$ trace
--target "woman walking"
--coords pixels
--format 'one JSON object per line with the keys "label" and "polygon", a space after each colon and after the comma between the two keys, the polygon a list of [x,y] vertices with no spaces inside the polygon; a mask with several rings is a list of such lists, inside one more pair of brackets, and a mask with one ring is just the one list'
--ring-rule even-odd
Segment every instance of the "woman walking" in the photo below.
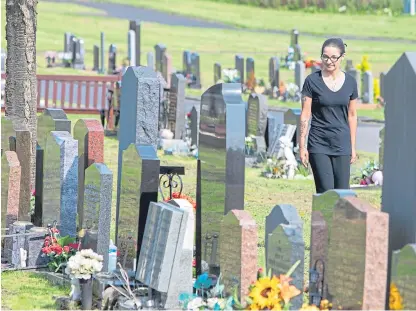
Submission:
{"label": "woman walking", "polygon": [[[310,164],[313,172],[317,194],[332,189],[349,189],[350,166],[356,159],[356,153],[355,149],[357,122],[356,101],[358,95],[356,79],[341,70],[341,64],[345,56],[345,45],[340,38],[331,38],[324,42],[321,49],[322,69],[310,74],[305,80],[302,92],[302,110],[300,118],[300,140],[299,144],[301,161],[306,167]],[[307,147],[306,140],[310,118],[311,120]]]}

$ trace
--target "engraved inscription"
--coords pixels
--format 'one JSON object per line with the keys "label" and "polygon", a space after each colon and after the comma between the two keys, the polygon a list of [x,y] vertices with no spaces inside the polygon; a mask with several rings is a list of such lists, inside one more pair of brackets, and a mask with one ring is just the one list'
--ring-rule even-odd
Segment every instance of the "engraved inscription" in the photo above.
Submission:
{"label": "engraved inscription", "polygon": [[97,186],[93,184],[87,184],[84,191],[85,195],[84,200],[84,214],[83,227],[89,229],[98,230],[99,212],[100,196],[100,192]]}

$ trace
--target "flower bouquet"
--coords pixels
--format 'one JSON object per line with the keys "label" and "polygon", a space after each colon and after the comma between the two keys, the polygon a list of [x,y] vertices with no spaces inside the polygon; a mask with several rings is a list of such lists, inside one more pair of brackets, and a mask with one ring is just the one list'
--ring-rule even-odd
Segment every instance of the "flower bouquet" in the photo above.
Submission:
{"label": "flower bouquet", "polygon": [[82,279],[86,280],[91,279],[92,275],[97,273],[101,271],[103,267],[103,256],[96,253],[90,249],[84,249],[79,251],[73,256],[69,259],[65,271],[67,274],[78,279]]}
{"label": "flower bouquet", "polygon": [[52,271],[57,272],[63,268],[66,264],[69,258],[74,255],[80,244],[75,243],[75,239],[68,236],[60,237],[59,231],[55,225],[49,228],[49,234],[45,238],[43,247],[41,251],[43,256],[49,256],[48,268]]}

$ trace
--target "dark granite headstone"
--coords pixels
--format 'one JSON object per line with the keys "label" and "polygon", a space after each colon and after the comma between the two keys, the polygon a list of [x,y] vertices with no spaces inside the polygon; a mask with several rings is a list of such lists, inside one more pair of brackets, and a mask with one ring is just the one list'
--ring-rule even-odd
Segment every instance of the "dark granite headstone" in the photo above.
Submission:
{"label": "dark granite headstone", "polygon": [[110,44],[109,48],[108,57],[108,72],[109,74],[113,74],[117,67],[116,58],[117,52],[117,48],[114,44]]}
{"label": "dark granite headstone", "polygon": [[191,74],[191,52],[189,51],[185,51],[183,52],[182,65],[182,69],[185,75]]}
{"label": "dark granite headstone", "polygon": [[50,258],[46,256],[42,253],[42,249],[44,245],[44,241],[45,237],[48,232],[48,229],[44,227],[32,227],[29,231],[31,234],[26,237],[25,246],[25,250],[27,250],[27,267],[37,267],[46,265]]}
{"label": "dark granite headstone", "polygon": [[386,105],[385,112],[385,131],[384,150],[382,211],[388,213],[390,218],[389,235],[389,253],[402,248],[407,244],[416,244],[416,204],[416,173],[416,151],[414,143],[408,143],[415,141],[412,135],[416,130],[416,124],[413,119],[416,114],[416,106],[414,100],[416,93],[416,52],[405,52],[387,73],[384,80],[384,93]]}
{"label": "dark granite headstone", "polygon": [[296,29],[292,29],[290,37],[290,47],[294,48],[299,42],[299,31]]}
{"label": "dark granite headstone", "polygon": [[295,65],[295,83],[299,88],[300,92],[302,90],[303,86],[306,76],[306,70],[305,63],[302,61],[297,61]]}
{"label": "dark granite headstone", "polygon": [[94,163],[104,163],[104,130],[99,120],[95,119],[79,119],[74,127],[74,139],[78,141],[78,209],[77,207],[78,215],[78,227],[79,229],[83,227],[83,217],[84,195],[84,180],[85,170]]}
{"label": "dark granite headstone", "polygon": [[[402,310],[416,310],[416,244],[409,244],[400,249],[392,253],[391,275],[390,290],[391,291],[390,295],[394,296],[396,299],[401,298],[401,302]],[[390,309],[394,311],[399,309]]]}
{"label": "dark granite headstone", "polygon": [[168,118],[169,128],[173,133],[175,139],[182,139],[184,134],[185,126],[185,94],[186,80],[182,74],[172,74],[171,79],[171,86],[169,96],[169,111]]}
{"label": "dark granite headstone", "polygon": [[222,76],[222,73],[221,64],[217,62],[217,63],[214,64],[214,84],[216,84],[220,79],[221,81]]}
{"label": "dark granite headstone", "polygon": [[240,80],[241,84],[244,84],[245,80],[244,71],[244,57],[240,55],[235,55],[235,68],[238,72],[240,76]]}
{"label": "dark granite headstone", "polygon": [[363,103],[367,103],[371,104],[374,103],[374,86],[372,72],[370,71],[366,71],[362,76],[362,99]]}
{"label": "dark granite headstone", "polygon": [[76,232],[76,222],[78,194],[78,141],[73,139],[71,135],[67,132],[61,131],[52,131],[47,140],[44,161],[45,165],[44,170],[42,223],[47,225],[57,221],[58,228],[62,236],[69,235],[75,238]]}
{"label": "dark granite headstone", "polygon": [[196,89],[200,89],[201,87],[201,78],[200,61],[200,57],[198,53],[195,52],[191,54],[191,72],[194,80],[190,85],[190,87]]}
{"label": "dark granite headstone", "polygon": [[267,104],[267,100],[264,95],[260,94],[251,93],[248,99],[247,122],[247,136],[251,135],[256,136],[264,136],[266,129],[268,108]]}
{"label": "dark granite headstone", "polygon": [[199,126],[198,113],[195,107],[193,106],[191,110],[190,120],[191,122],[191,145],[195,145],[198,146],[198,140],[199,136],[198,134],[199,130]]}
{"label": "dark granite headstone", "polygon": [[[220,222],[224,214],[234,209],[244,209],[245,158],[245,132],[246,108],[241,96],[241,85],[237,83],[228,83],[226,84],[217,84],[208,89],[202,96],[201,101],[199,133],[199,158],[201,162],[201,207],[202,219],[201,228],[202,240],[209,236],[219,235],[220,229]],[[212,269],[217,269],[219,256],[207,254],[213,260],[209,264]],[[203,246],[202,253],[206,253],[207,247]]]}
{"label": "dark granite headstone", "polygon": [[250,77],[253,75],[254,77],[255,73],[255,63],[253,58],[249,57],[246,60],[246,79],[247,81],[252,78]]}
{"label": "dark granite headstone", "polygon": [[105,164],[99,163],[94,163],[85,170],[85,184],[83,208],[83,218],[82,227],[97,235],[96,244],[92,247],[98,254],[102,255],[104,259],[103,264],[103,271],[107,271],[108,263],[108,255],[110,235],[111,217],[112,192],[113,182],[113,173],[109,170]]}
{"label": "dark granite headstone", "polygon": [[160,72],[162,72],[162,69],[163,55],[166,51],[166,47],[164,44],[158,43],[160,44],[155,45],[155,71]]}
{"label": "dark granite headstone", "polygon": [[120,184],[118,186],[118,193],[120,193],[120,198],[117,206],[116,225],[116,243],[120,252],[120,262],[125,262],[124,268],[135,270],[134,263],[139,254],[145,228],[146,220],[150,202],[157,202],[159,181],[160,163],[154,147],[150,145],[138,145],[132,144],[122,153],[122,171]]}
{"label": "dark granite headstone", "polygon": [[64,53],[69,53],[71,50],[71,33],[69,32],[65,32],[64,35]]}
{"label": "dark granite headstone", "polygon": [[272,90],[273,88],[274,87],[279,87],[279,75],[280,65],[279,58],[277,57],[271,57],[269,61],[269,81],[271,85]]}
{"label": "dark granite headstone", "polygon": [[388,225],[389,219],[388,214],[381,212],[362,200],[354,197],[347,197],[339,199],[333,210],[332,228],[330,233],[327,264],[325,266],[325,276],[328,286],[328,299],[333,305],[333,309],[356,310],[384,310],[385,298],[387,286],[388,250]]}
{"label": "dark granite headstone", "polygon": [[47,138],[50,134],[51,131],[64,131],[71,132],[71,123],[63,109],[57,108],[46,108],[40,116],[38,116],[37,129],[37,137],[36,160],[36,172],[35,213],[33,220],[34,225],[39,226],[46,226],[49,224],[42,224],[42,213],[43,191],[43,185],[44,177],[43,179],[45,161],[44,163],[46,143]]}
{"label": "dark granite headstone", "polygon": [[134,57],[136,66],[140,66],[141,45],[141,22],[137,20],[130,20],[129,23],[129,30],[133,31],[135,36],[134,41],[134,49],[135,53]]}
{"label": "dark granite headstone", "polygon": [[95,71],[98,71],[99,69],[99,47],[96,45],[94,45],[93,48],[93,69],[91,70]]}
{"label": "dark granite headstone", "polygon": [[[296,209],[291,205],[284,204],[280,204],[275,206],[268,215],[265,220],[265,244],[267,247],[269,234],[271,234],[280,224],[302,227],[303,225],[302,221],[298,214]],[[265,258],[268,258],[268,250],[266,246],[265,252],[266,256]]]}
{"label": "dark granite headstone", "polygon": [[385,72],[381,72],[379,78],[380,92],[380,96],[384,99],[385,94],[384,93],[385,87],[384,83],[385,83],[384,79],[386,75],[386,73]]}

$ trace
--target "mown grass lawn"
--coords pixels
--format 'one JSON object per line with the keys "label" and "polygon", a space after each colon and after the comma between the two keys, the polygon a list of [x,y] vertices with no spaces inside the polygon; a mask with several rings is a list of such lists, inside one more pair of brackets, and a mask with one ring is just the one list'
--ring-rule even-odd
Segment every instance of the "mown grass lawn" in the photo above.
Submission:
{"label": "mown grass lawn", "polygon": [[142,0],[138,1],[134,0],[94,0],[97,2],[109,2],[126,4],[140,7],[149,8],[166,11],[170,13],[179,14],[218,22],[243,28],[252,29],[283,30],[289,31],[294,28],[305,32],[323,35],[353,35],[359,37],[385,37],[410,39],[414,40],[416,37],[416,19],[409,16],[392,17],[386,16],[364,15],[335,14],[329,13],[307,13],[301,10],[297,11],[280,10],[212,1],[200,0]]}

